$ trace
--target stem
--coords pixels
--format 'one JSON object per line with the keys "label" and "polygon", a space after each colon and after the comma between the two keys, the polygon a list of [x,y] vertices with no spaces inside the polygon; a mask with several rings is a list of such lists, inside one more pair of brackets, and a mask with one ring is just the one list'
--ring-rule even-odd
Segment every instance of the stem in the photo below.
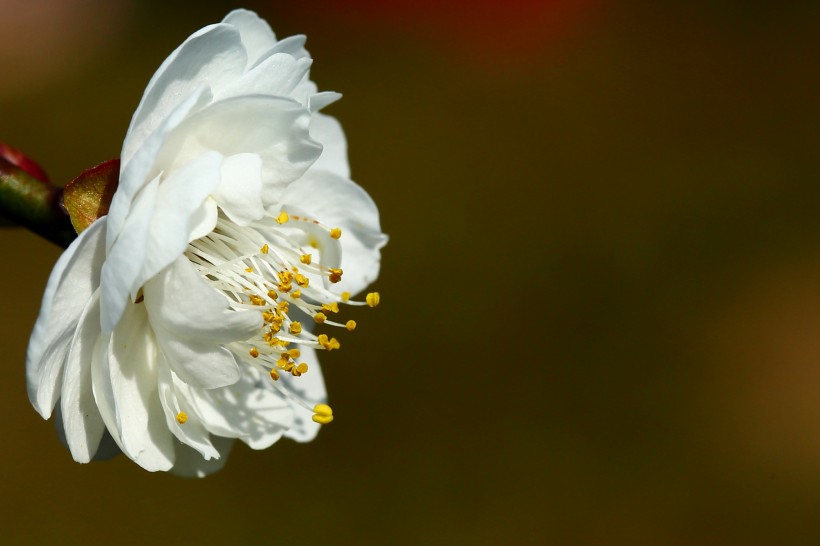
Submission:
{"label": "stem", "polygon": [[71,224],[69,217],[60,204],[62,189],[35,178],[0,156],[0,216],[30,230],[64,248],[68,246],[77,236]]}

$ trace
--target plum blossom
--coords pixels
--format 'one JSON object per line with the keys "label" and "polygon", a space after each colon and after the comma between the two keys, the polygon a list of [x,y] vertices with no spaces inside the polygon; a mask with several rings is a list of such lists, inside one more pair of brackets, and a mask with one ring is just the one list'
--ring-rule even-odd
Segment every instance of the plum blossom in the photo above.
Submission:
{"label": "plum blossom", "polygon": [[59,259],[49,279],[27,353],[27,388],[32,405],[46,420],[55,412],[74,460],[89,463],[108,436],[124,454],[146,470],[200,477],[220,468],[235,438],[255,449],[265,449],[284,436],[299,441],[311,441],[320,426],[333,420],[316,352],[341,347],[333,331],[354,331],[356,322],[339,318],[345,305],[378,305],[378,292],[355,299],[377,277],[385,235],[381,232],[377,208],[367,193],[350,179],[345,136],[337,120],[319,111],[341,95],[319,91],[308,75],[312,61],[300,35],[278,41],[267,23],[250,11],[236,10],[219,23],[196,31],[163,62],[148,84],[123,142],[119,183],[107,214],[86,228]]}

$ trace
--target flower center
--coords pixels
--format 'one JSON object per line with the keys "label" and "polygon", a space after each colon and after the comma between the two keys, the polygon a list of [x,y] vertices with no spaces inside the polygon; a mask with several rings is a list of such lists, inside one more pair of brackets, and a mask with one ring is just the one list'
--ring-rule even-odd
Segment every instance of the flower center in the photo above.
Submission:
{"label": "flower center", "polygon": [[307,321],[353,330],[357,327],[354,320],[341,321],[336,319],[341,305],[378,305],[379,294],[374,292],[367,294],[365,301],[352,301],[348,292],[335,292],[332,287],[342,279],[340,238],[342,234],[340,228],[330,228],[319,221],[282,212],[277,216],[268,216],[247,226],[239,226],[220,213],[215,229],[208,235],[190,243],[186,255],[204,277],[229,298],[231,307],[237,310],[255,310],[261,314],[263,325],[257,335],[247,340],[231,342],[225,346],[236,355],[239,361],[263,371],[269,375],[275,387],[285,396],[313,412],[313,420],[324,425],[334,419],[329,406],[322,404],[312,407],[278,381],[282,372],[297,377],[309,372],[308,364],[300,361],[300,346],[329,351],[341,348],[338,340],[323,333],[315,334],[302,324]]}

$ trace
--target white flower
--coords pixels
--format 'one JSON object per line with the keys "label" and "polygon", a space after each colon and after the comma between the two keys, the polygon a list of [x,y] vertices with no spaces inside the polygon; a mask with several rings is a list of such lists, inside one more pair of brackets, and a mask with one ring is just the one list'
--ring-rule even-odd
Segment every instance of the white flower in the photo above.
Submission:
{"label": "white flower", "polygon": [[377,278],[381,247],[385,244],[375,204],[350,178],[344,134],[335,119],[317,112],[340,95],[319,92],[307,76],[311,62],[301,35],[278,41],[266,23],[248,10],[230,12],[222,23],[198,30],[170,55],[152,78],[133,117],[123,146],[120,182],[107,216],[96,221],[64,252],[51,274],[28,350],[27,377],[30,400],[42,417],[49,418],[58,402],[66,440],[75,461],[91,461],[106,431],[126,455],[149,471],[170,470],[183,475],[204,475],[221,467],[232,439],[238,438],[255,449],[266,448],[284,435],[302,442],[312,439],[320,424],[332,419],[315,350],[339,348],[335,337],[311,333],[308,322],[355,329],[355,322],[335,318],[341,304],[378,304],[376,292],[359,302],[348,299]]}

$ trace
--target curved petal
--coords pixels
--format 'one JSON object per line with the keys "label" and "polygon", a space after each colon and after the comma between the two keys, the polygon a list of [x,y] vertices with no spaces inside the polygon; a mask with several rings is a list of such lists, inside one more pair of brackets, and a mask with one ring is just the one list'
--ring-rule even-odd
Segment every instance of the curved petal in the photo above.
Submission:
{"label": "curved petal", "polygon": [[95,222],[78,237],[59,258],[49,278],[38,317],[27,349],[26,369],[28,392],[30,400],[35,409],[45,418],[49,417],[60,394],[59,387],[63,372],[63,368],[77,325],[87,304],[100,283],[100,269],[104,259],[104,236],[107,219],[103,218]]}
{"label": "curved petal", "polygon": [[[160,352],[158,372],[158,389],[165,415],[167,425],[178,441],[185,445],[195,449],[205,459],[219,458],[219,453],[213,445],[207,432],[193,405],[184,397],[184,391],[177,391],[174,386],[173,374],[164,356]],[[176,418],[183,411],[188,419],[182,424]],[[179,456],[175,465],[179,463]]]}
{"label": "curved petal", "polygon": [[191,215],[191,231],[188,238],[190,242],[205,236],[212,232],[216,225],[218,218],[218,209],[216,201],[212,197],[208,197],[196,211]]}
{"label": "curved petal", "polygon": [[147,283],[144,289],[145,303],[161,349],[174,372],[186,383],[203,388],[215,388],[235,383],[239,378],[239,369],[232,354],[219,344],[231,341],[246,340],[261,330],[262,319],[260,314],[252,311],[235,311],[230,309],[227,299],[209,285],[186,258],[180,257],[173,265]]}
{"label": "curved petal", "polygon": [[213,193],[214,198],[225,213],[232,221],[241,226],[247,226],[250,222],[262,218],[265,214],[265,210],[262,204],[261,194],[262,190],[262,161],[258,154],[243,153],[228,157],[222,164],[221,181],[218,187]]}
{"label": "curved petal", "polygon": [[323,146],[321,155],[312,166],[311,170],[325,170],[344,178],[350,178],[350,171],[346,138],[340,123],[334,117],[318,113],[312,116],[310,131],[310,136]]}
{"label": "curved petal", "polygon": [[151,181],[160,176],[163,166],[157,166],[157,156],[170,132],[189,114],[211,100],[212,96],[208,88],[202,86],[180,103],[144,141],[128,161],[122,160],[118,187],[112,199],[108,214],[108,227],[106,237],[106,248],[110,249],[118,238],[133,207],[133,199]]}
{"label": "curved petal", "polygon": [[381,232],[378,210],[371,198],[360,186],[349,180],[326,171],[312,170],[286,189],[282,197],[283,202],[290,204],[328,225],[341,228],[342,236],[339,240],[342,250],[342,266],[344,273],[341,282],[335,285],[336,289],[356,293],[362,290],[378,277],[380,265],[380,249],[387,243],[387,236]]}
{"label": "curved petal", "polygon": [[206,460],[195,450],[183,444],[177,442],[176,447],[176,460],[174,465],[170,472],[181,477],[193,478],[192,477],[202,478],[219,470],[225,465],[235,440],[233,438],[213,437],[213,443],[219,453],[219,457]]}
{"label": "curved petal", "polygon": [[174,465],[173,437],[166,424],[164,413],[157,389],[157,373],[158,359],[157,350],[145,307],[140,304],[130,304],[112,335],[108,349],[108,375],[113,396],[117,430],[123,452],[148,471],[168,470]]}
{"label": "curved petal", "polygon": [[160,153],[159,163],[171,170],[208,150],[213,150],[227,156],[243,153],[256,153],[261,157],[263,164],[263,198],[266,203],[275,201],[281,189],[303,174],[320,155],[322,147],[310,138],[308,128],[310,121],[310,112],[299,103],[291,99],[258,95],[231,98],[217,102],[189,117],[169,135]]}
{"label": "curved petal", "polygon": [[206,152],[184,166],[170,173],[168,177],[159,183],[154,210],[150,220],[145,257],[142,263],[142,269],[130,287],[132,299],[144,282],[157,274],[183,254],[190,240],[189,235],[196,226],[194,215],[212,191],[216,189],[220,182],[221,155],[215,152]]}
{"label": "curved petal", "polygon": [[319,92],[311,95],[308,99],[308,106],[310,110],[314,114],[329,105],[341,99],[342,95],[337,92]]}
{"label": "curved petal", "polygon": [[253,64],[260,58],[264,58],[264,54],[276,44],[276,37],[268,23],[262,19],[255,13],[251,11],[243,9],[238,9],[231,12],[221,22],[232,26],[240,32],[242,42],[247,52],[249,66]]}
{"label": "curved petal", "polygon": [[91,375],[91,365],[95,343],[101,334],[100,327],[99,291],[95,291],[79,320],[67,358],[61,393],[61,411],[66,441],[75,461],[87,464],[95,455],[105,430],[105,426],[93,395]]}
{"label": "curved petal", "polygon": [[307,76],[312,62],[310,58],[296,59],[290,55],[283,53],[274,53],[252,69],[219,90],[215,96],[215,100],[221,100],[231,97],[255,94],[288,97]]}
{"label": "curved petal", "polygon": [[310,55],[304,46],[306,42],[306,35],[295,35],[284,38],[275,44],[264,54],[259,59],[263,60],[271,55],[278,53],[285,53],[297,59],[306,58],[310,58]]}
{"label": "curved petal", "polygon": [[246,51],[239,31],[231,25],[215,24],[204,28],[194,33],[166,59],[152,77],[134,114],[125,139],[121,156],[124,163],[129,161],[156,129],[168,118],[170,113],[200,88],[207,87],[217,90],[242,74],[248,61]]}
{"label": "curved petal", "polygon": [[261,385],[261,381],[267,381],[271,379],[262,377],[255,368],[245,368],[241,380],[235,384],[225,388],[208,390],[190,388],[190,395],[206,427],[214,435],[240,439],[254,449],[265,449],[277,441],[293,424],[293,411],[289,403],[279,393]]}
{"label": "curved petal", "polygon": [[[315,350],[309,347],[303,347],[301,351],[300,361],[307,363],[309,367],[308,372],[298,377],[292,377],[282,373],[280,379],[290,391],[303,400],[311,407],[317,404],[327,402],[327,396],[323,376]],[[284,436],[299,442],[308,442],[315,438],[321,426],[312,420],[313,412],[306,409],[299,404],[291,403],[294,413],[293,424]]]}
{"label": "curved petal", "polygon": [[108,251],[101,272],[101,326],[104,334],[111,333],[119,321],[127,306],[131,292],[146,257],[150,224],[156,204],[160,181],[158,176],[137,194],[123,226],[122,232]]}

